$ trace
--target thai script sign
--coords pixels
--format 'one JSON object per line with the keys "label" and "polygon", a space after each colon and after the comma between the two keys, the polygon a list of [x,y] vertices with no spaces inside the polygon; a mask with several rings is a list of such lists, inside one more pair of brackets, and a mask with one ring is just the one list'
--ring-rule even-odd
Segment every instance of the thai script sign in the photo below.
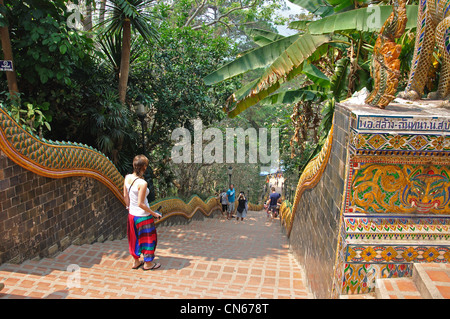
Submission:
{"label": "thai script sign", "polygon": [[13,71],[13,65],[12,61],[8,60],[0,60],[0,71]]}
{"label": "thai script sign", "polygon": [[357,130],[364,131],[392,130],[395,131],[422,131],[445,132],[450,133],[450,118],[426,117],[393,117],[371,116],[359,115],[357,121]]}

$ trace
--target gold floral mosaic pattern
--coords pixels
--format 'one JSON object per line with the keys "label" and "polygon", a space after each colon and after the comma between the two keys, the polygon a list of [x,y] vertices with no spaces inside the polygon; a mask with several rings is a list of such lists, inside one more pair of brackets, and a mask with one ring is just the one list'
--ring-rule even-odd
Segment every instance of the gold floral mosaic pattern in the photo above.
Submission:
{"label": "gold floral mosaic pattern", "polygon": [[399,150],[422,151],[450,151],[450,136],[436,135],[431,135],[421,134],[423,135],[409,134],[363,133],[359,133],[354,130],[351,131],[350,145],[359,150]]}
{"label": "gold floral mosaic pattern", "polygon": [[450,249],[448,245],[421,245],[410,243],[406,244],[400,245],[362,245],[348,245],[346,253],[346,262],[380,263],[384,263],[388,262],[393,263],[418,263],[423,262],[450,263]]}
{"label": "gold floral mosaic pattern", "polygon": [[389,163],[390,159],[383,160],[379,158],[378,162],[364,162],[353,161],[347,196],[347,207],[346,212],[353,213],[357,212],[366,213],[406,214],[412,213],[423,214],[450,214],[450,208],[450,170],[448,165],[406,164]]}

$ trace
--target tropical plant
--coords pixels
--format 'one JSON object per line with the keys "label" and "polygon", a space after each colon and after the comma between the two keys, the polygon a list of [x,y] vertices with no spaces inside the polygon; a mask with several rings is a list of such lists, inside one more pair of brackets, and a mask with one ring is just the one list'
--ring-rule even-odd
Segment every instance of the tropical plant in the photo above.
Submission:
{"label": "tropical plant", "polygon": [[[244,84],[230,96],[224,109],[230,117],[235,117],[248,108],[257,104],[262,105],[271,104],[278,107],[288,104],[294,104],[292,117],[295,128],[292,139],[301,143],[312,142],[307,138],[299,138],[299,133],[311,128],[304,125],[313,104],[321,106],[316,110],[322,113],[322,121],[318,121],[314,113],[309,117],[314,123],[313,130],[320,129],[318,143],[311,157],[319,150],[329,130],[334,109],[334,101],[339,101],[350,96],[353,92],[365,86],[371,88],[370,68],[371,52],[379,29],[392,11],[392,7],[383,5],[368,7],[369,1],[305,0],[289,0],[309,11],[313,18],[307,21],[295,21],[290,23],[290,28],[298,29],[300,33],[285,37],[262,30],[252,30],[251,33],[259,47],[241,55],[233,61],[205,77],[205,83],[212,85],[251,72],[257,76]],[[416,26],[417,6],[407,6],[408,30]],[[295,87],[289,84],[300,77],[301,81],[297,81]]]}
{"label": "tropical plant", "polygon": [[41,105],[34,105],[31,103],[22,101],[20,96],[24,95],[15,91],[12,95],[6,92],[2,92],[7,98],[4,104],[0,103],[1,106],[8,110],[12,117],[18,124],[23,125],[24,128],[30,132],[42,137],[42,130],[44,126],[49,132],[51,129],[50,123],[52,118],[48,113],[49,107],[49,103],[45,102]]}
{"label": "tropical plant", "polygon": [[99,24],[99,27],[104,27],[103,32],[108,35],[122,33],[122,38],[121,57],[118,88],[119,96],[119,101],[123,104],[125,104],[126,93],[127,89],[130,66],[131,44],[131,32],[133,27],[147,42],[151,39],[157,39],[157,32],[152,25],[152,20],[155,18],[148,8],[149,8],[155,0],[112,0],[106,4],[108,8],[107,16],[103,22]]}
{"label": "tropical plant", "polygon": [[[106,34],[98,39],[98,43],[104,56],[103,59],[99,59],[99,62],[105,64],[109,72],[113,73],[116,80],[119,80],[122,51],[122,35],[118,32]],[[137,59],[140,53],[140,50],[143,44],[142,38],[138,37],[134,37],[131,41],[130,46],[130,57],[129,61],[131,66],[136,59]]]}

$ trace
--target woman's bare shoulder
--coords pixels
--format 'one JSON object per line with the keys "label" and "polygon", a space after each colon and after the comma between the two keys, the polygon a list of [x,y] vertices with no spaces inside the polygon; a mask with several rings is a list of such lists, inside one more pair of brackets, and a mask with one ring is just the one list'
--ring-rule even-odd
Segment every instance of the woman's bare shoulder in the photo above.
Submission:
{"label": "woman's bare shoulder", "polygon": [[143,186],[146,187],[148,183],[147,182],[145,179],[141,178],[137,181],[135,182],[138,183],[139,186]]}

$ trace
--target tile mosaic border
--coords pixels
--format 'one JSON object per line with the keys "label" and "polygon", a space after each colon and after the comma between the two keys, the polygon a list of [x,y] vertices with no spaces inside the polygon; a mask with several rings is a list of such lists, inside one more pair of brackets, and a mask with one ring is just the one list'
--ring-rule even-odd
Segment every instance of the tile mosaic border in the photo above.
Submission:
{"label": "tile mosaic border", "polygon": [[450,263],[450,249],[449,245],[442,244],[440,245],[435,245],[428,243],[414,244],[410,243],[398,244],[385,244],[382,243],[378,244],[348,244],[345,251],[345,262],[387,263],[421,263],[425,262],[446,263]]}
{"label": "tile mosaic border", "polygon": [[342,278],[342,282],[340,292],[342,294],[351,295],[355,294],[372,293],[376,288],[376,279],[381,278],[393,278],[408,277],[412,276],[413,268],[413,264],[384,264],[362,263],[346,263],[343,265]]}
{"label": "tile mosaic border", "polygon": [[349,146],[356,151],[368,150],[373,151],[399,151],[444,152],[450,152],[450,136],[431,134],[413,134],[409,133],[403,134],[395,134],[390,132],[384,133],[379,132],[367,133],[363,133],[359,132],[352,128],[350,134]]}

